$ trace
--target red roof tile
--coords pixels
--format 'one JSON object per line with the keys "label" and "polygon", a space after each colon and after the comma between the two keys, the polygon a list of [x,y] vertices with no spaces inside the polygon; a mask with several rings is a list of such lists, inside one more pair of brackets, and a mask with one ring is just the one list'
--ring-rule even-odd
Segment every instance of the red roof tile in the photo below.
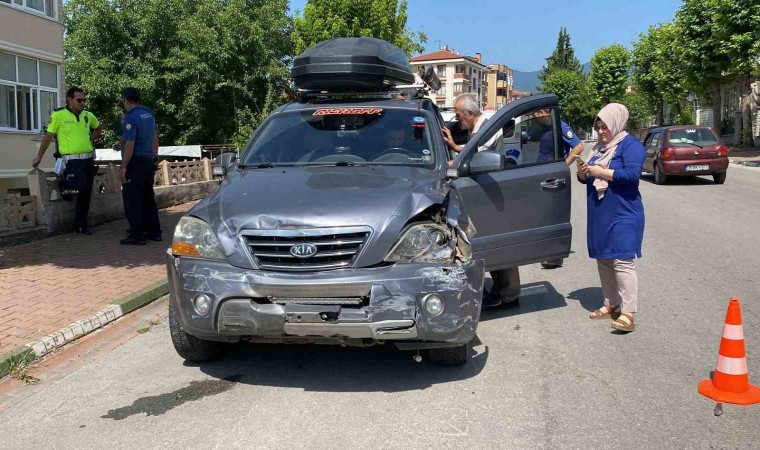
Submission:
{"label": "red roof tile", "polygon": [[442,50],[435,52],[413,57],[409,60],[412,62],[418,62],[438,60],[455,59],[463,59],[464,56],[454,52],[447,50]]}

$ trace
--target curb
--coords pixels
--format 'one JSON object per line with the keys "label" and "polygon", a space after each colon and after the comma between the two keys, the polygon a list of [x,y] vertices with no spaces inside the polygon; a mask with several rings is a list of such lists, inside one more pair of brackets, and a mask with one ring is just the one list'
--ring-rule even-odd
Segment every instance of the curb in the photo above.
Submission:
{"label": "curb", "polygon": [[20,364],[27,364],[49,353],[55,349],[59,348],[96,330],[103,327],[107,324],[168,294],[168,281],[162,280],[138,292],[119,299],[112,300],[109,305],[87,318],[72,323],[55,332],[10,351],[0,356],[0,377],[4,376]]}

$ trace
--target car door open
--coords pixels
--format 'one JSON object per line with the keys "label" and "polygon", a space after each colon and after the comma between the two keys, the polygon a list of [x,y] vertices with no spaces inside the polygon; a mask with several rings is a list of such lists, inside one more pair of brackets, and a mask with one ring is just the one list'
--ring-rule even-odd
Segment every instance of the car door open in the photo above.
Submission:
{"label": "car door open", "polygon": [[[505,107],[490,119],[462,150],[449,171],[452,187],[474,230],[471,239],[473,258],[485,260],[486,270],[495,270],[569,256],[572,231],[570,220],[571,191],[570,187],[571,175],[560,146],[561,134],[557,96],[548,94],[521,99]],[[495,134],[513,123],[519,123],[525,130],[526,139],[522,145],[520,165],[495,166],[486,158],[474,157]]]}

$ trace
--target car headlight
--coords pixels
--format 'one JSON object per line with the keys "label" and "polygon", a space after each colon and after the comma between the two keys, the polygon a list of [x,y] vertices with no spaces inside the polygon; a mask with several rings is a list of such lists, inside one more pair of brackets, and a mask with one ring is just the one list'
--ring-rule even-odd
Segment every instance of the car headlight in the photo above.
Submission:
{"label": "car headlight", "polygon": [[224,259],[224,253],[216,236],[210,225],[202,220],[192,217],[187,216],[181,218],[175,229],[172,246],[172,252],[174,256],[185,256],[198,257],[212,259]]}
{"label": "car headlight", "polygon": [[410,227],[401,237],[394,246],[386,258],[387,262],[403,262],[407,263],[416,262],[448,262],[453,259],[455,251],[455,247],[451,232],[445,227],[433,224],[421,224]]}

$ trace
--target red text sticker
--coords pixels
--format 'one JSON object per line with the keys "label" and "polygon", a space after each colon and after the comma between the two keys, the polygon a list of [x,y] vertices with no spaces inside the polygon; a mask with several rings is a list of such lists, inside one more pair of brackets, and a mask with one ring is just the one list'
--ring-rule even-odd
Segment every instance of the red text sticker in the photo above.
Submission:
{"label": "red text sticker", "polygon": [[377,115],[383,112],[383,108],[372,108],[359,107],[355,108],[324,108],[316,110],[313,114],[314,116],[337,115]]}

